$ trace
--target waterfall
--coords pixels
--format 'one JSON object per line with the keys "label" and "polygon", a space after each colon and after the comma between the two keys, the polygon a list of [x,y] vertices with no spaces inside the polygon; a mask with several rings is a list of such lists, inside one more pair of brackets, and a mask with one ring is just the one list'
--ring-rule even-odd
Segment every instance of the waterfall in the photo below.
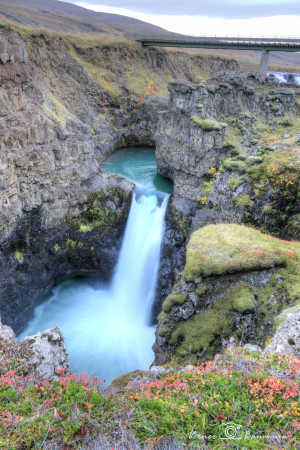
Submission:
{"label": "waterfall", "polygon": [[136,188],[133,194],[131,206],[117,266],[110,285],[94,285],[87,281],[68,281],[57,287],[49,300],[36,308],[34,318],[20,337],[42,331],[53,326],[59,326],[64,334],[72,370],[80,373],[84,371],[90,374],[96,374],[108,382],[122,374],[138,369],[147,369],[153,360],[154,327],[150,326],[150,314],[155,292],[160,259],[160,252],[164,229],[164,218],[169,195],[153,191],[146,191]]}
{"label": "waterfall", "polygon": [[163,194],[159,194],[154,192],[140,191],[137,187],[133,195],[132,203],[120,254],[115,274],[112,283],[112,295],[117,307],[128,312],[131,318],[137,315],[142,323],[150,323],[150,314],[152,305],[154,298],[160,259],[160,250],[164,229],[164,218],[169,195]]}

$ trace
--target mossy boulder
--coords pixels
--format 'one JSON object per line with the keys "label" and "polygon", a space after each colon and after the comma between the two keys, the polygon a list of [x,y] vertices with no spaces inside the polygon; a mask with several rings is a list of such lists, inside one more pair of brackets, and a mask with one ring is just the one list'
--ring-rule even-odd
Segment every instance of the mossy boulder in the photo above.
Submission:
{"label": "mossy boulder", "polygon": [[175,345],[181,342],[176,349],[177,356],[182,357],[187,357],[196,353],[200,353],[200,355],[206,351],[214,340],[216,336],[225,332],[227,328],[231,326],[232,318],[229,314],[226,314],[222,311],[208,309],[201,314],[197,314],[187,321],[180,323],[173,332],[168,344]]}
{"label": "mossy boulder", "polygon": [[233,329],[236,316],[233,311],[244,313],[255,310],[254,296],[250,286],[244,283],[240,283],[232,288],[227,296],[211,308],[193,316],[190,320],[181,322],[172,334],[169,342],[172,346],[180,342],[176,350],[176,354],[180,357],[189,357],[196,354],[201,357],[201,354],[212,357],[214,352],[214,343],[218,337],[222,336],[227,337]]}
{"label": "mossy boulder", "polygon": [[183,273],[184,277],[187,281],[191,281],[200,276],[205,276],[220,275],[228,273],[268,269],[278,266],[285,266],[296,258],[296,254],[289,243],[262,233],[255,229],[240,225],[234,224],[219,224],[217,225],[209,225],[199,229],[193,233],[187,247],[186,262],[185,268]]}
{"label": "mossy boulder", "polygon": [[220,224],[204,226],[193,233],[187,247],[186,266],[177,279],[172,293],[163,304],[163,311],[158,318],[157,340],[155,344],[156,362],[161,363],[172,360],[194,363],[212,357],[221,350],[223,345],[232,338],[238,342],[258,344],[264,346],[276,331],[276,317],[286,308],[300,303],[300,243],[280,240],[255,229],[235,224]]}

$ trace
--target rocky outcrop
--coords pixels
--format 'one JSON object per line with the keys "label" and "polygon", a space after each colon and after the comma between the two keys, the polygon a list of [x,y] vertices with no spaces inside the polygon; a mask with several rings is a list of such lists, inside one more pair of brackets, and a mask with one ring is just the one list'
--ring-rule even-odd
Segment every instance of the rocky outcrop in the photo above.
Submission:
{"label": "rocky outcrop", "polygon": [[60,376],[60,372],[68,369],[69,367],[67,351],[64,344],[64,338],[59,328],[56,327],[35,335],[26,337],[21,341],[19,345],[26,346],[27,350],[30,354],[30,358],[27,362],[38,379],[43,380],[58,380]]}
{"label": "rocky outcrop", "polygon": [[11,63],[24,63],[28,62],[28,54],[25,43],[21,41],[19,35],[16,33],[10,32],[12,33],[4,33],[0,42],[0,60],[2,64]]}
{"label": "rocky outcrop", "polygon": [[267,339],[275,333],[275,318],[285,308],[298,302],[300,298],[299,271],[300,252],[298,243],[282,241],[243,226],[222,224],[203,227],[193,233],[188,245],[184,271],[178,275],[172,292],[164,301],[158,320],[155,346],[155,364],[161,364],[173,359],[180,361],[197,361],[211,358],[233,339],[238,342],[264,345]]}
{"label": "rocky outcrop", "polygon": [[272,353],[282,353],[286,355],[291,354],[296,355],[298,358],[300,354],[300,310],[299,306],[297,306],[283,311],[276,319],[277,329],[270,343],[265,347],[265,352]]}
{"label": "rocky outcrop", "polygon": [[64,342],[64,338],[59,328],[57,327],[50,329],[32,336],[28,336],[16,343],[16,336],[12,329],[8,325],[3,325],[0,321],[0,358],[5,354],[18,362],[19,366],[26,367],[28,374],[34,374],[35,380],[59,380],[60,374],[69,369],[68,354]]}
{"label": "rocky outcrop", "polygon": [[[19,332],[30,317],[33,307],[47,295],[55,284],[64,279],[80,275],[96,274],[107,279],[112,272],[117,256],[130,205],[133,184],[119,177],[101,173],[97,159],[96,124],[92,131],[90,124],[102,109],[110,105],[109,97],[74,58],[55,40],[43,45],[33,37],[26,45],[17,33],[2,31],[1,39],[2,49],[7,50],[10,58],[2,58],[0,96],[1,109],[0,140],[1,151],[0,164],[0,299],[2,320]],[[22,49],[27,52],[23,59],[18,55]],[[74,97],[74,82],[80,86]],[[119,144],[120,134],[114,145]]]}
{"label": "rocky outcrop", "polygon": [[0,340],[6,344],[14,344],[16,340],[16,338],[15,334],[11,328],[9,326],[5,325],[3,325],[0,321]]}

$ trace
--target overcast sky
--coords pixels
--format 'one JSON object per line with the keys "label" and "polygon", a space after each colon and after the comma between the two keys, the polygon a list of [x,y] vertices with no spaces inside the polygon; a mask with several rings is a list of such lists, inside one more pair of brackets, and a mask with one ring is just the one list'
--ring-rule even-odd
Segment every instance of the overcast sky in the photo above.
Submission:
{"label": "overcast sky", "polygon": [[236,35],[240,34],[284,35],[300,35],[300,0],[185,0],[179,1],[167,0],[66,0],[72,3],[97,11],[108,12],[130,16],[155,24],[171,31],[192,35],[211,34],[209,35],[221,34]]}

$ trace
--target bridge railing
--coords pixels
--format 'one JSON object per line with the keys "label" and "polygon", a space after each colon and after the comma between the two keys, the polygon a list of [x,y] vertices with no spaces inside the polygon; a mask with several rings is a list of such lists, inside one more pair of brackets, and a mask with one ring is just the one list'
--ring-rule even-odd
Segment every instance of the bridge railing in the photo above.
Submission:
{"label": "bridge railing", "polygon": [[205,34],[200,34],[202,35],[194,36],[188,36],[184,38],[187,39],[197,39],[206,38],[227,39],[259,39],[263,40],[267,39],[274,40],[272,39],[285,40],[300,40],[300,35],[282,35],[278,34],[274,35],[263,35],[259,34],[243,35],[229,35],[221,34],[223,35]]}
{"label": "bridge railing", "polygon": [[148,42],[176,42],[189,43],[205,41],[234,42],[243,42],[262,43],[260,44],[267,43],[289,44],[295,43],[300,44],[300,36],[288,37],[269,37],[271,36],[264,37],[260,36],[258,37],[232,36],[202,35],[196,37],[172,38],[158,37],[152,38],[148,37],[142,38],[137,39],[138,41],[147,43]]}

